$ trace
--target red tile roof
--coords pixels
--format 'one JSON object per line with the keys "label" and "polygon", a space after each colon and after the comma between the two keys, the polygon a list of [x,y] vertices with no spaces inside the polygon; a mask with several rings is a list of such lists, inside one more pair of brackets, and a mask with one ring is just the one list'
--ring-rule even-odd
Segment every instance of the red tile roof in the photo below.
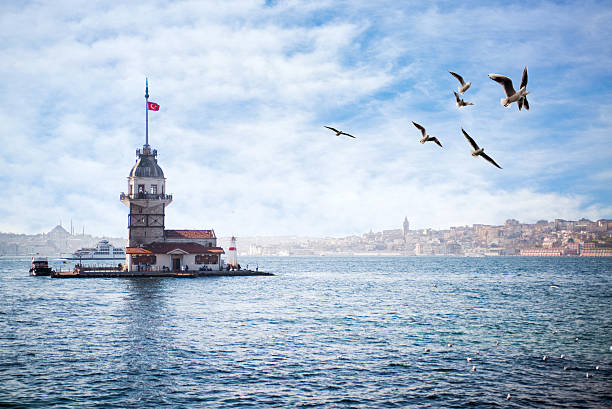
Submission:
{"label": "red tile roof", "polygon": [[144,249],[145,248],[131,247],[126,247],[126,254],[151,254],[151,252]]}
{"label": "red tile roof", "polygon": [[171,252],[174,250],[181,250],[189,254],[224,254],[224,250],[219,247],[207,247],[197,243],[173,243],[166,242],[162,243],[153,243],[140,247],[126,247],[126,254],[166,254]]}
{"label": "red tile roof", "polygon": [[165,230],[165,238],[170,239],[174,238],[177,239],[181,238],[184,239],[211,239],[215,238],[214,230]]}

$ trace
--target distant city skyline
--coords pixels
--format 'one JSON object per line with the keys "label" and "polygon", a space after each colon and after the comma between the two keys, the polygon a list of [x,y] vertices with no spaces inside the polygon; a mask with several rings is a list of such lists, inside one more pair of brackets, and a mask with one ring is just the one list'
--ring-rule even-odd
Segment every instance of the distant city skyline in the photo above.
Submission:
{"label": "distant city skyline", "polygon": [[[290,236],[238,236],[238,247],[240,255],[329,255],[336,254],[369,255],[464,255],[469,254],[492,255],[518,255],[542,252],[556,252],[560,255],[571,255],[582,246],[593,249],[603,247],[607,256],[612,256],[612,220],[602,219],[594,221],[584,218],[577,220],[556,219],[552,220],[541,219],[534,223],[524,223],[515,219],[507,219],[503,224],[493,225],[479,223],[462,226],[451,226],[446,229],[412,228],[406,216],[400,225],[390,229],[376,229],[344,236],[332,236],[320,237],[300,235],[300,231]],[[69,254],[82,247],[91,247],[102,239],[108,240],[117,247],[124,247],[127,242],[123,237],[94,236],[67,230],[59,223],[49,231],[31,235],[13,232],[0,232],[0,255],[29,255],[37,253],[48,255]],[[218,236],[220,247],[228,247],[232,236]]]}
{"label": "distant city skyline", "polygon": [[[515,219],[507,219],[503,225],[474,224],[470,226],[455,226],[445,230],[424,229],[410,230],[406,219],[401,228],[376,231],[343,237],[314,238],[310,237],[241,237],[231,246],[237,247],[239,254],[253,256],[463,256],[512,256],[557,257],[571,256],[588,257],[612,257],[612,220],[590,221],[586,219],[577,220],[566,220],[556,219],[552,221],[541,220],[536,223],[524,224]],[[220,238],[221,245],[229,240]]]}
{"label": "distant city skyline", "polygon": [[[0,122],[0,190],[5,193],[0,206],[0,231],[33,234],[47,230],[61,218],[100,236],[127,236],[127,214],[119,198],[135,160],[134,153],[145,142],[144,81],[148,76],[150,99],[161,107],[149,115],[149,143],[156,150],[174,201],[166,210],[166,228],[214,229],[219,237],[271,235],[345,236],[375,229],[392,229],[407,215],[412,227],[441,229],[478,223],[497,225],[512,217],[531,224],[540,219],[612,219],[612,121],[610,117],[612,6],[604,2],[473,2],[468,6],[450,2],[351,2],[350,8],[342,1],[288,2],[244,1],[228,3],[174,2],[131,4],[93,4],[66,0],[52,3],[3,3],[0,7],[0,76]],[[529,111],[501,107],[502,89],[487,74],[503,74],[518,82],[524,66],[529,66]],[[459,83],[447,71],[457,72],[473,84],[463,97],[476,105],[458,109],[453,93]],[[471,147],[461,133],[462,126],[504,169],[470,156]],[[419,144],[420,134],[411,121],[421,124],[444,145]],[[355,139],[334,135],[325,125],[356,135]],[[507,30],[507,21],[517,25]]]}
{"label": "distant city skyline", "polygon": [[[535,224],[539,222],[552,222],[556,220],[571,221],[585,221],[596,222],[602,220],[612,220],[612,218],[607,218],[591,219],[585,216],[574,219],[543,217],[532,220],[524,221],[514,217],[507,217],[499,223],[484,223],[478,222],[456,225],[444,226],[440,228],[436,228],[431,226],[422,226],[414,224],[412,220],[405,216],[403,220],[392,225],[384,226],[373,226],[363,231],[350,232],[347,234],[341,234],[315,235],[302,233],[295,231],[290,234],[285,234],[251,235],[235,233],[236,234],[219,234],[218,237],[224,240],[233,236],[240,237],[293,237],[316,238],[334,237],[339,238],[354,235],[359,235],[371,232],[381,232],[387,230],[401,230],[405,227],[411,231],[434,230],[446,230],[454,228],[469,227],[476,225],[495,226],[501,226],[509,220],[518,220],[523,224]],[[81,226],[67,224],[60,219],[57,224],[52,227],[48,227],[44,230],[31,233],[24,231],[4,231],[0,230],[0,235],[6,234],[19,235],[44,235],[57,228],[61,228],[71,235],[78,236],[84,235],[89,237],[100,238],[127,239],[127,233],[123,235],[111,236],[98,232],[93,232],[85,229],[85,223]]]}

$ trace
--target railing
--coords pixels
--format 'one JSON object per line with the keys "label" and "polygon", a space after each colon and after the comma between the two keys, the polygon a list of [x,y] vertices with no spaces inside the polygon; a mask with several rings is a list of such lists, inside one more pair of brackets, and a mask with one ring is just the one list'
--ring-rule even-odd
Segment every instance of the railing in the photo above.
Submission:
{"label": "railing", "polygon": [[80,267],[75,267],[80,271],[82,272],[93,271],[107,272],[122,271],[122,268],[105,266],[104,267],[86,266],[82,266]]}
{"label": "railing", "polygon": [[186,273],[190,272],[215,271],[219,271],[219,268],[212,268],[217,266],[217,264],[211,264],[200,267],[199,264],[197,268],[189,268],[189,270],[178,269],[172,269],[165,266],[153,265],[132,264],[132,272],[175,272]]}
{"label": "railing", "polygon": [[[174,270],[166,266],[154,265],[133,264],[132,267],[132,271],[137,272],[175,272],[180,270]],[[184,272],[181,269],[180,272]]]}
{"label": "railing", "polygon": [[135,199],[156,200],[172,200],[172,195],[164,194],[154,194],[143,192],[139,192],[141,193],[129,194],[121,193],[120,196],[120,200],[131,199]]}

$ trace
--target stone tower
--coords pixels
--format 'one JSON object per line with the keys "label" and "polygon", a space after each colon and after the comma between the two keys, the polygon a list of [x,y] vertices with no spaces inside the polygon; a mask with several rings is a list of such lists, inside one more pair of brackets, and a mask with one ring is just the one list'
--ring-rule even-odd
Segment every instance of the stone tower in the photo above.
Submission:
{"label": "stone tower", "polygon": [[136,163],[132,169],[128,178],[128,194],[121,193],[121,201],[129,208],[128,225],[129,232],[128,247],[136,247],[158,241],[163,241],[165,224],[165,207],[172,202],[172,196],[166,194],[164,174],[157,162],[157,150],[151,150],[150,145],[144,145],[142,151],[139,148],[136,152],[137,158]]}
{"label": "stone tower", "polygon": [[172,202],[172,196],[166,194],[164,174],[157,162],[157,151],[150,148],[148,141],[148,110],[158,111],[160,105],[149,103],[148,84],[147,79],[145,92],[146,106],[146,138],[142,151],[137,148],[136,153],[137,158],[128,178],[128,194],[121,193],[120,199],[129,209],[128,223],[129,235],[127,247],[136,247],[158,241],[163,241],[165,224],[165,207]]}
{"label": "stone tower", "polygon": [[403,222],[403,235],[406,236],[409,230],[409,222],[407,218],[406,216]]}

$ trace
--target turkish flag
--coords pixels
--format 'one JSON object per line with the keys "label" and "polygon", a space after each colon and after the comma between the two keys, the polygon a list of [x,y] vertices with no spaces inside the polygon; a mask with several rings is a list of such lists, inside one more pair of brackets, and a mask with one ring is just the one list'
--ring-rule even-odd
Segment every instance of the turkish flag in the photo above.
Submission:
{"label": "turkish flag", "polygon": [[159,111],[160,106],[156,103],[152,102],[148,102],[148,110],[157,111]]}

